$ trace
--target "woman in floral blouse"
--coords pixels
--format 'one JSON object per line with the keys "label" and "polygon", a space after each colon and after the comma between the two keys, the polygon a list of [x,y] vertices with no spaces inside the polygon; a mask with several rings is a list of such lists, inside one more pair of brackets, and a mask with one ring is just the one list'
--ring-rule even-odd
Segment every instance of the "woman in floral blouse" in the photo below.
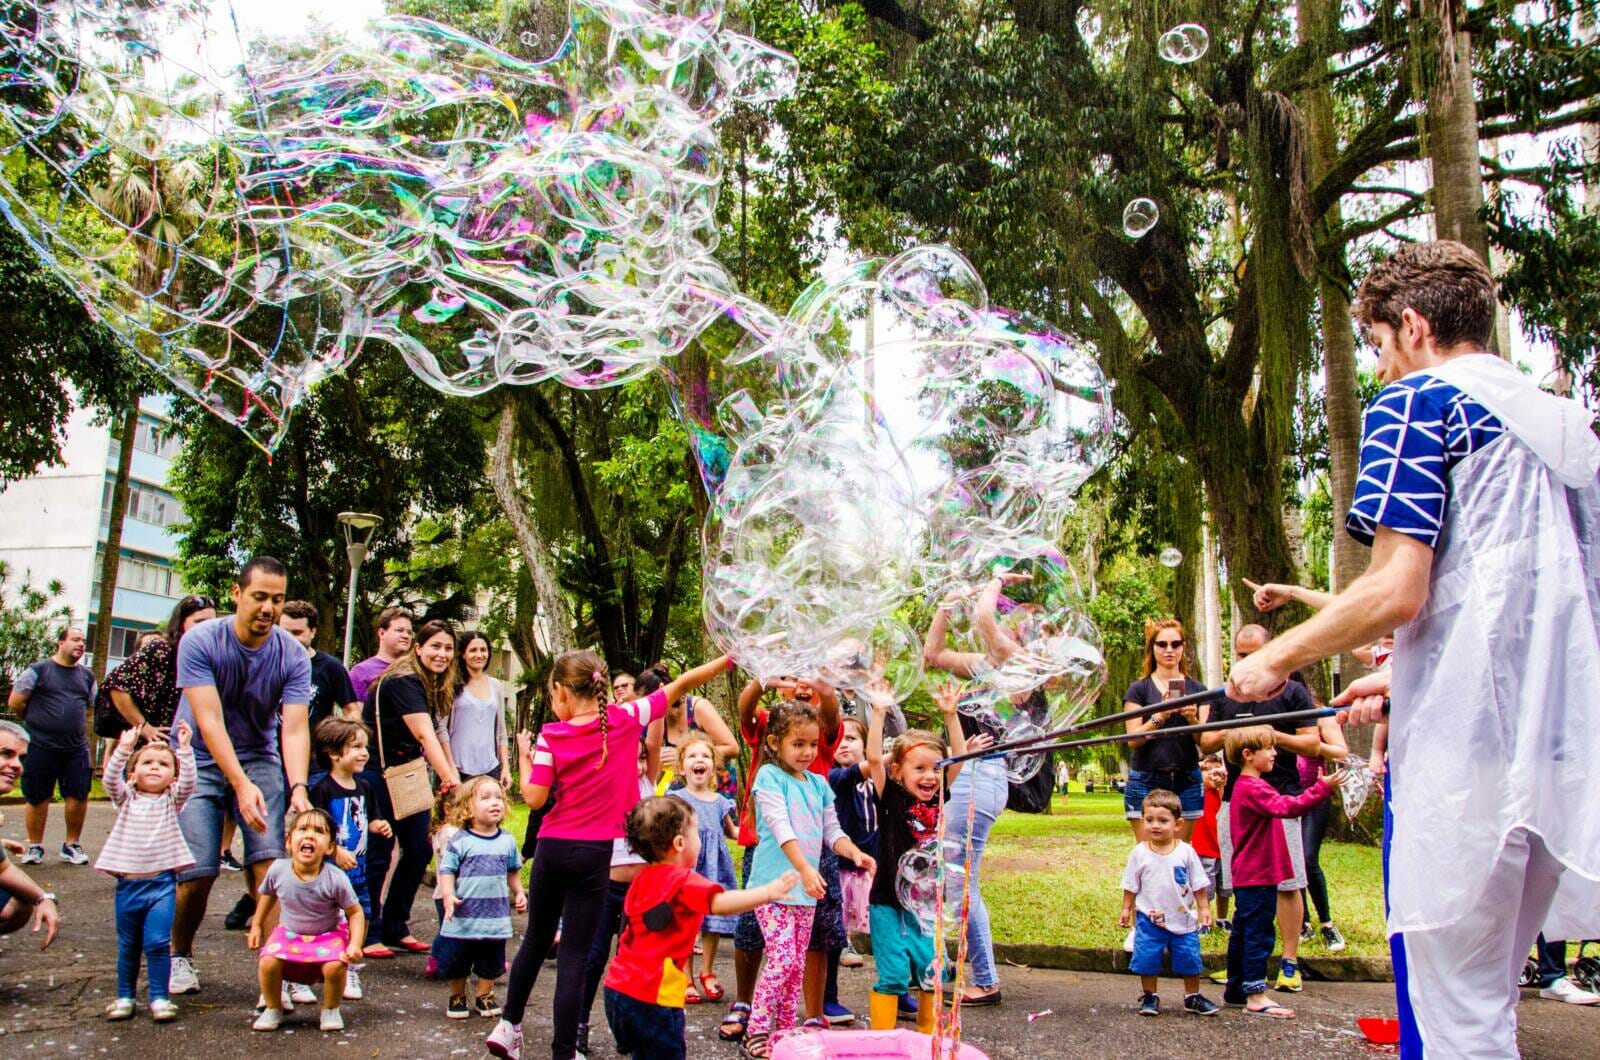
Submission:
{"label": "woman in floral blouse", "polygon": [[[163,739],[172,721],[180,695],[176,677],[177,645],[184,633],[197,623],[216,617],[215,602],[208,597],[191,595],[180,600],[170,618],[164,636],[151,639],[107,676],[99,694],[108,699],[113,712],[98,710],[119,731],[128,727],[137,727],[143,740]],[[117,733],[101,731],[105,726],[96,726],[101,735],[111,736]]]}

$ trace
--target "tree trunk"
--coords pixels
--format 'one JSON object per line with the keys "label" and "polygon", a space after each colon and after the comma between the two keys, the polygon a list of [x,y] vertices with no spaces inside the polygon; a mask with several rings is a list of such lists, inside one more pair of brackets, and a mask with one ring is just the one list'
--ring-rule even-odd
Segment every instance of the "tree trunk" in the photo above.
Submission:
{"label": "tree trunk", "polygon": [[[1347,292],[1351,281],[1343,246],[1320,263],[1317,288],[1324,364],[1324,410],[1327,422],[1334,526],[1329,590],[1342,592],[1368,565],[1369,552],[1343,530],[1343,518],[1352,506],[1358,468],[1362,422],[1356,354],[1356,339]],[[1312,182],[1319,183],[1338,161],[1339,147],[1330,94],[1324,81],[1317,81],[1306,94],[1305,107],[1308,124]],[[1300,39],[1323,49],[1318,66],[1327,68],[1327,43],[1335,39],[1341,8],[1339,0],[1309,0],[1301,6]],[[1337,659],[1338,678],[1335,683],[1342,686],[1364,673],[1364,667],[1348,652]],[[1342,226],[1342,213],[1337,202],[1319,222],[1328,230]],[[1370,744],[1370,730],[1363,729],[1360,738]]]}
{"label": "tree trunk", "polygon": [[[1472,71],[1472,40],[1469,32],[1447,26],[1441,29],[1441,42],[1426,109],[1427,142],[1432,171],[1436,237],[1458,241],[1469,247],[1488,265],[1491,261],[1487,228],[1480,215],[1484,202],[1478,119]],[[1504,357],[1509,357],[1509,350],[1499,348],[1500,327],[1491,332],[1490,346]],[[1452,0],[1442,0],[1439,7],[1448,11]]]}
{"label": "tree trunk", "polygon": [[129,497],[129,484],[132,454],[139,421],[139,398],[135,395],[129,408],[122,416],[119,433],[120,450],[109,515],[109,525],[101,563],[99,596],[96,605],[97,615],[92,653],[92,673],[96,683],[101,683],[106,676],[116,588],[120,564],[120,545]]}
{"label": "tree trunk", "polygon": [[503,392],[502,405],[494,447],[490,456],[490,479],[495,496],[514,533],[527,570],[532,580],[537,600],[543,604],[549,624],[549,642],[553,651],[566,651],[572,648],[573,622],[559,584],[549,562],[549,549],[535,523],[525,512],[517,481],[514,445],[517,419],[517,395],[508,389]]}
{"label": "tree trunk", "polygon": [[1202,565],[1201,578],[1203,637],[1204,656],[1201,664],[1207,687],[1215,687],[1223,681],[1223,661],[1227,648],[1223,642],[1218,575],[1218,555],[1215,538],[1211,531],[1211,520],[1208,512],[1202,523]]}

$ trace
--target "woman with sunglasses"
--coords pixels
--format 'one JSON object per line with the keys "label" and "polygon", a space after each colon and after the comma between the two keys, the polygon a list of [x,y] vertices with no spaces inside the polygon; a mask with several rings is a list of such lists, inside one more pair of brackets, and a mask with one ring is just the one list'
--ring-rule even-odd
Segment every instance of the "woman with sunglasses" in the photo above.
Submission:
{"label": "woman with sunglasses", "polygon": [[[1125,815],[1131,825],[1136,842],[1143,842],[1142,802],[1152,790],[1165,789],[1178,795],[1181,805],[1181,838],[1188,842],[1196,820],[1203,816],[1204,796],[1197,741],[1192,735],[1162,736],[1160,730],[1206,722],[1209,708],[1203,705],[1162,712],[1125,723],[1128,734],[1148,734],[1130,742],[1132,756],[1124,798]],[[1126,691],[1124,707],[1130,710],[1205,690],[1204,685],[1187,677],[1184,629],[1175,618],[1146,621],[1142,677]]]}

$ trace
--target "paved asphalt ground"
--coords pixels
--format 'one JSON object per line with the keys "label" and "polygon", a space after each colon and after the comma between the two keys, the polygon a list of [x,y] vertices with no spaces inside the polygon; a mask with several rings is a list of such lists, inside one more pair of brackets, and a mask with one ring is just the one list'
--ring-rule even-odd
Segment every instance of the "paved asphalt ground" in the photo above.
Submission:
{"label": "paved asphalt ground", "polygon": [[[115,940],[111,880],[89,868],[60,865],[53,854],[61,839],[59,812],[53,812],[47,838],[50,861],[30,872],[61,895],[64,919],[63,933],[43,955],[23,934],[0,939],[0,1058],[116,1056],[128,1060],[167,1058],[283,1057],[412,1058],[481,1057],[489,1020],[449,1021],[444,1016],[444,987],[421,979],[421,956],[366,964],[366,1000],[345,1003],[346,1032],[325,1036],[316,1029],[315,1010],[294,1012],[277,1034],[252,1033],[249,1026],[255,994],[254,962],[241,933],[224,932],[220,918],[243,888],[237,874],[220,879],[196,949],[204,990],[179,999],[179,1021],[156,1027],[142,1005],[133,1021],[110,1025],[101,1016],[115,989]],[[1392,987],[1387,984],[1308,984],[1305,992],[1289,1000],[1300,1014],[1293,1022],[1270,1022],[1229,1011],[1209,1020],[1168,1013],[1154,1020],[1135,1015],[1136,981],[1125,976],[1007,968],[1003,973],[1006,1002],[1000,1007],[965,1011],[965,1039],[995,1060],[1047,1057],[1235,1057],[1308,1058],[1371,1057],[1381,1052],[1364,1044],[1355,1027],[1356,1015],[1394,1015]],[[1552,1060],[1592,1055],[1600,1035],[1600,1007],[1585,1009],[1540,1000],[1529,992],[1521,1009],[1523,1055]],[[738,1049],[715,1038],[721,1004],[689,1008],[688,1056],[734,1060]],[[529,1006],[527,1057],[547,1057],[552,967],[547,966]],[[869,966],[840,973],[843,1001],[863,1010],[873,974]],[[92,805],[85,847],[97,854],[112,820],[109,805]],[[597,1060],[615,1055],[597,1002],[591,1057]],[[432,934],[432,907],[425,890],[417,902],[419,936]],[[20,838],[21,807],[7,805],[5,835]],[[1182,1000],[1179,982],[1163,983],[1169,1007]],[[724,981],[731,981],[731,961],[725,961]],[[1029,1023],[1028,1014],[1051,1011]],[[1206,987],[1215,999],[1221,987]]]}

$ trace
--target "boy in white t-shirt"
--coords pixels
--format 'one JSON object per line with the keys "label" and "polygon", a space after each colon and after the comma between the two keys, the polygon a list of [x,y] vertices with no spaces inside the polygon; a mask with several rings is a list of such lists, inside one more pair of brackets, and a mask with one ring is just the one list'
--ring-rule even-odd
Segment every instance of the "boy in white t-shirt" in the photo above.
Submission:
{"label": "boy in white t-shirt", "polygon": [[1157,789],[1146,796],[1141,807],[1146,838],[1130,854],[1122,882],[1123,902],[1118,922],[1120,927],[1136,926],[1130,970],[1141,977],[1140,1015],[1159,1016],[1158,977],[1162,970],[1163,956],[1170,953],[1172,974],[1183,977],[1185,989],[1184,1011],[1208,1017],[1219,1013],[1219,1007],[1199,993],[1199,977],[1203,970],[1198,931],[1210,927],[1212,916],[1207,898],[1208,878],[1195,849],[1178,838],[1181,803],[1176,793]]}

